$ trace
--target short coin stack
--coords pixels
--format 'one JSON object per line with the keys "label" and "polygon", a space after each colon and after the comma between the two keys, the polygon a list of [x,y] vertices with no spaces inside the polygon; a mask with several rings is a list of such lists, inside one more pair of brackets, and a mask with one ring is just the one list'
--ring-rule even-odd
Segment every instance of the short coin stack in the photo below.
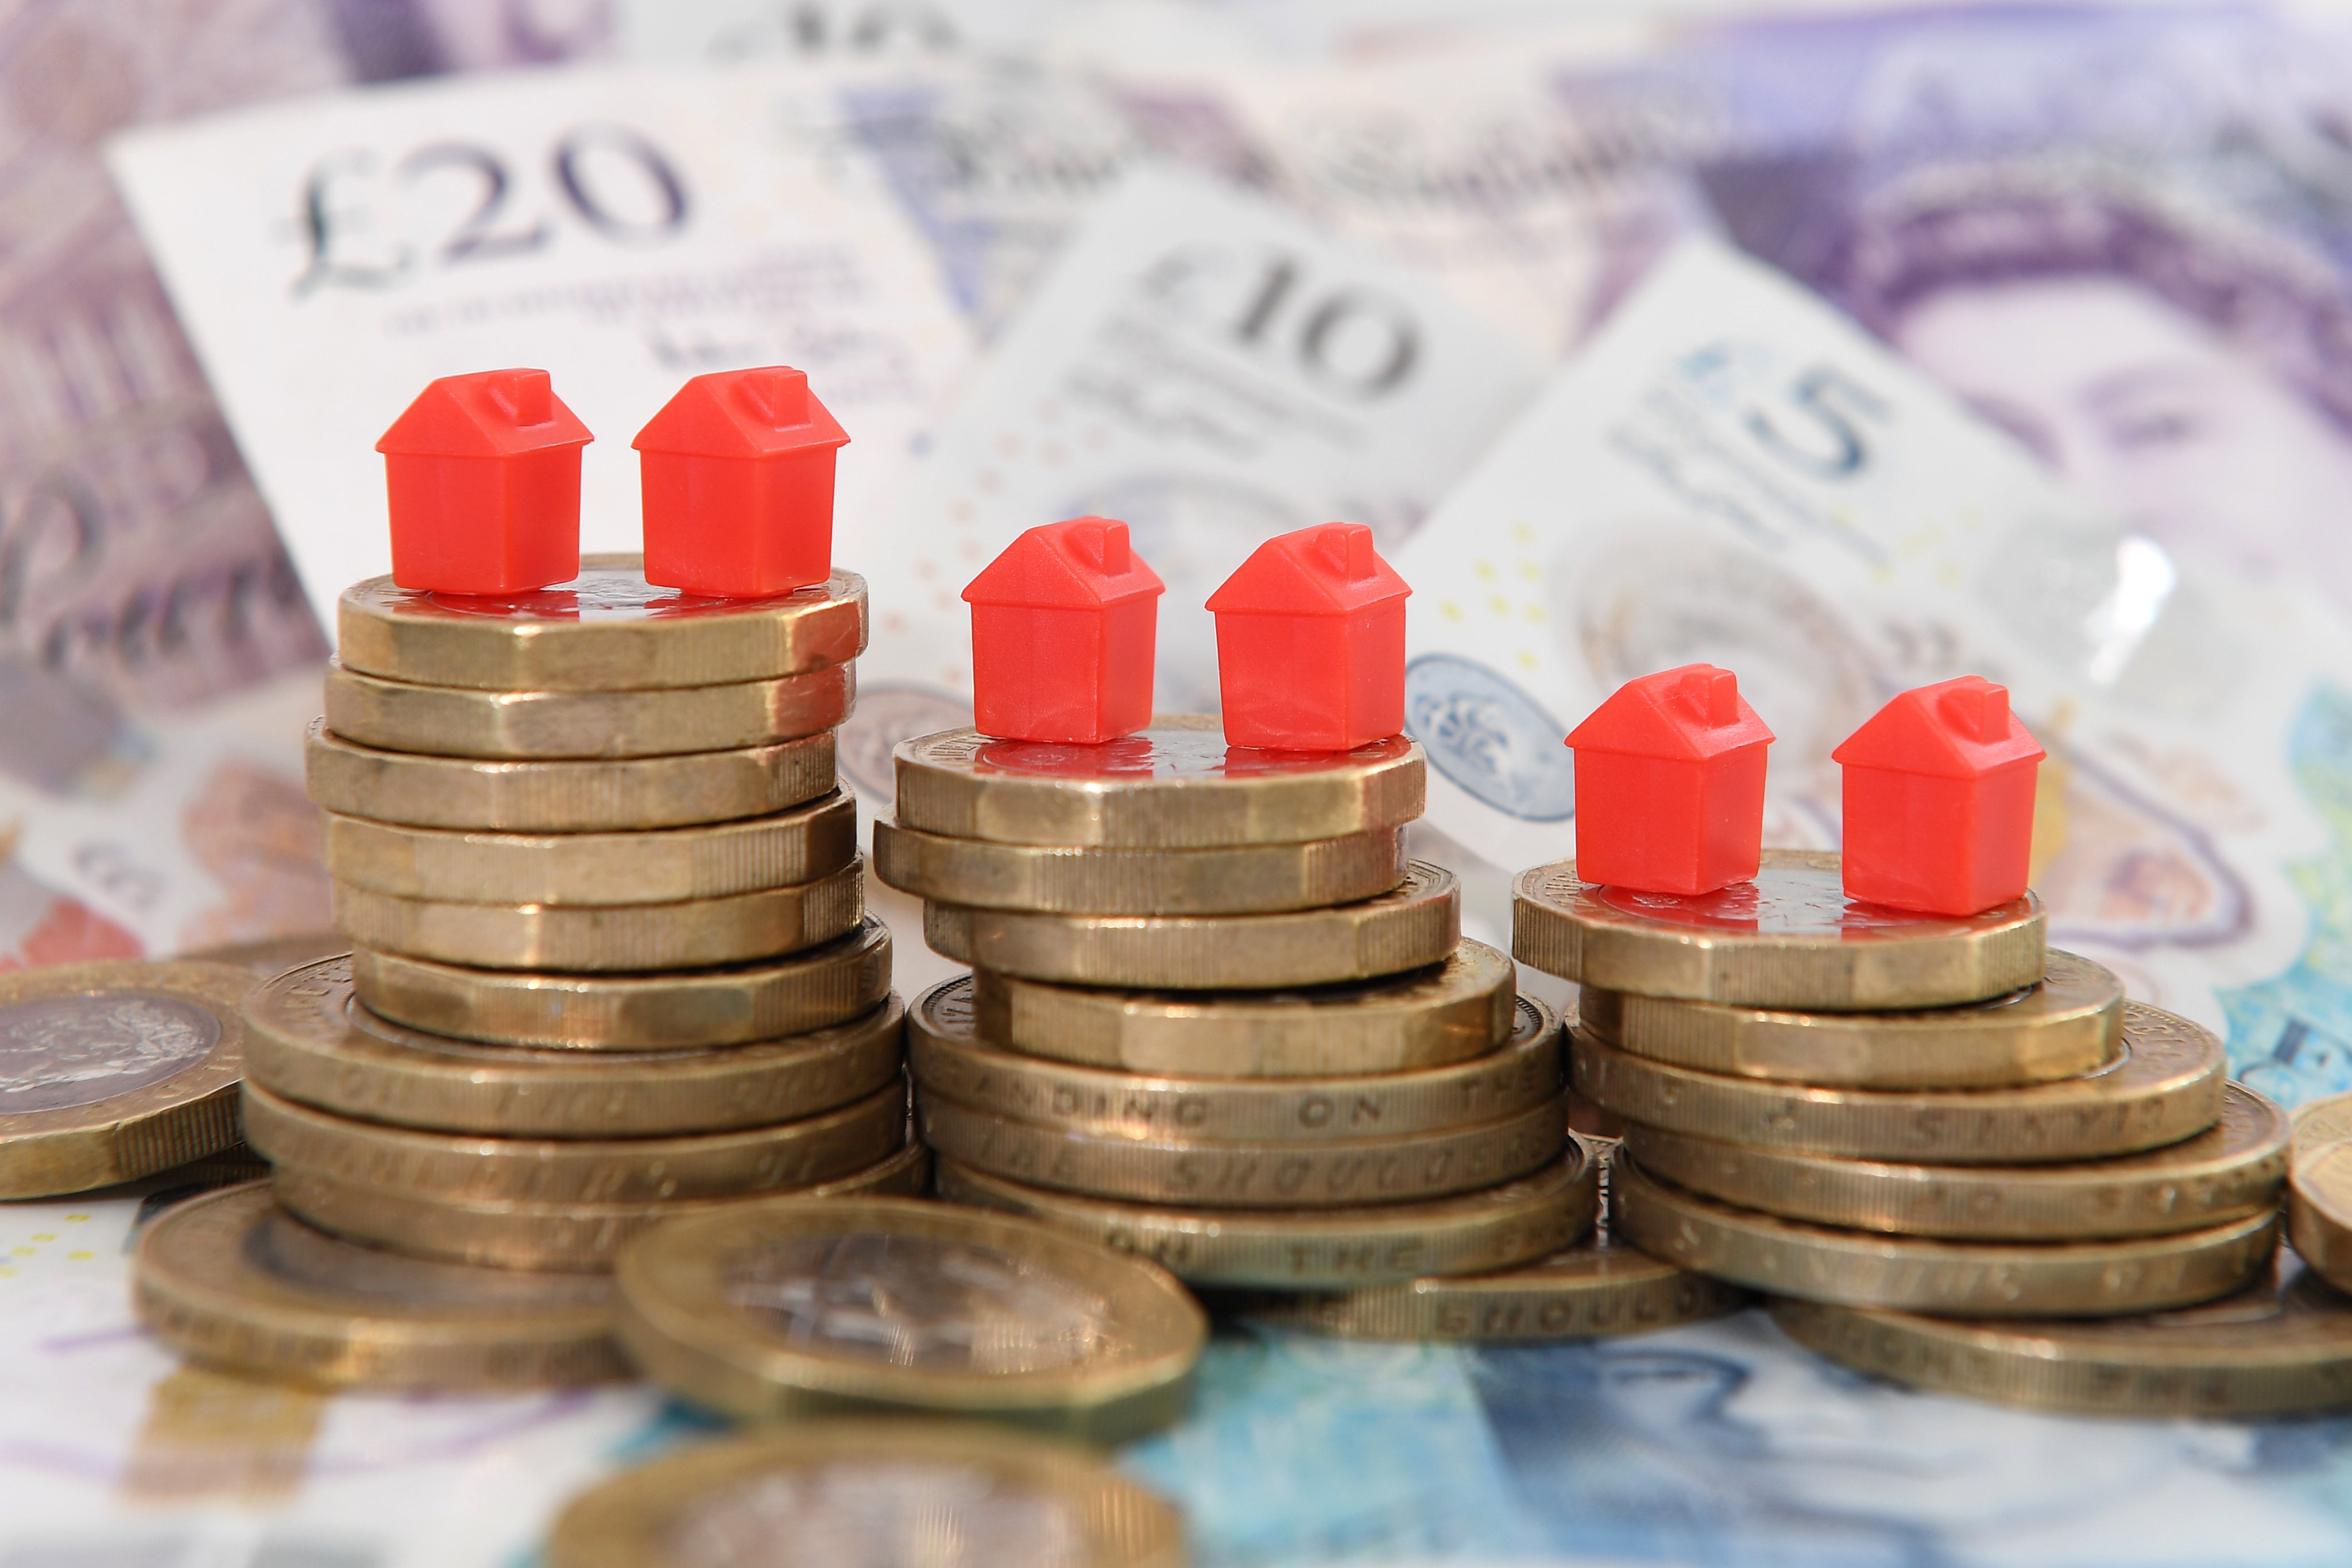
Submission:
{"label": "short coin stack", "polygon": [[1696,899],[1634,893],[1580,883],[1570,862],[1534,868],[1517,883],[1515,946],[1520,959],[1583,986],[1570,1076],[1578,1091],[1629,1124],[1612,1201],[1618,1233],[1664,1260],[1784,1297],[1790,1331],[1812,1343],[1833,1343],[1832,1322],[1918,1315],[1989,1319],[2110,1317],[2189,1306],[2247,1288],[2272,1261],[2288,1137],[2281,1111],[2228,1081],[2221,1041],[2186,1019],[2125,1000],[2116,977],[2095,963],[2044,947],[2042,907],[2032,895],[1965,920],[1907,914],[1846,901],[1835,855],[1769,851],[1755,881]]}
{"label": "short coin stack", "polygon": [[[310,737],[309,785],[327,816],[327,857],[352,956],[296,968],[247,998],[247,1137],[272,1163],[278,1203],[332,1236],[453,1264],[596,1272],[639,1230],[678,1207],[797,1189],[914,1191],[926,1180],[923,1151],[908,1144],[901,1008],[889,995],[889,937],[864,915],[852,800],[834,782],[833,728],[847,711],[866,622],[863,582],[847,573],[791,596],[754,601],[695,600],[646,584],[635,557],[591,558],[577,582],[503,601],[446,598],[371,580],[344,594],[325,720]],[[214,1305],[289,1283],[205,1275],[194,1263],[294,1256],[284,1244],[235,1249],[211,1237],[149,1282]],[[394,1381],[381,1344],[313,1347],[320,1362]],[[248,1205],[214,1226],[287,1228],[270,1207]],[[481,1287],[495,1318],[530,1295],[511,1281]],[[420,1274],[410,1293],[447,1301],[457,1286]],[[310,1296],[269,1318],[288,1338]],[[317,1276],[331,1249],[308,1245],[305,1270]]]}
{"label": "short coin stack", "polygon": [[1041,1217],[1155,1260],[1194,1285],[1323,1291],[1507,1268],[1558,1251],[1587,1232],[1597,1201],[1593,1155],[1567,1134],[1557,1018],[1535,1001],[1516,998],[1507,957],[1459,936],[1458,895],[1451,873],[1404,859],[1402,830],[1421,810],[1425,779],[1419,747],[1402,738],[1329,756],[1228,748],[1214,718],[1161,718],[1142,733],[1098,747],[1006,742],[960,730],[910,740],[897,749],[898,821],[877,827],[877,875],[925,901],[927,938],[975,974],[931,989],[911,1009],[910,1057],[923,1134],[937,1154],[943,1197]]}

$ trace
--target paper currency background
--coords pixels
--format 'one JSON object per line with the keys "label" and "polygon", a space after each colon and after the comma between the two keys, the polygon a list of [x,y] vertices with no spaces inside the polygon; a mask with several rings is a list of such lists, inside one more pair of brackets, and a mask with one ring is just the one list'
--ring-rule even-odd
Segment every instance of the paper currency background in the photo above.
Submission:
{"label": "paper currency background", "polygon": [[[1738,666],[1777,730],[1774,839],[1836,842],[1826,747],[1895,688],[1978,666],[2008,681],[2051,753],[2036,862],[2062,939],[2227,1035],[2239,1073],[2287,1103],[2352,1085],[2352,57],[2329,16],[2221,5],[1772,14],[1509,0],[16,0],[0,18],[0,966],[177,950],[323,925],[326,890],[298,767],[334,593],[382,552],[377,433],[427,376],[498,362],[545,363],[588,423],[591,540],[632,530],[630,434],[687,373],[782,357],[810,368],[850,429],[840,555],[874,580],[877,637],[843,763],[869,799],[887,787],[888,744],[958,712],[961,578],[1020,527],[1086,508],[1123,514],[1171,585],[1163,702],[1213,704],[1197,602],[1258,537],[1331,514],[1373,524],[1414,586],[1412,722],[1441,771],[1425,852],[1464,872],[1473,935],[1502,935],[1506,875],[1567,841],[1565,727],[1626,674],[1696,657]],[[1281,1335],[1220,1343],[1201,1413],[1129,1462],[1186,1502],[1206,1563],[2326,1563],[2352,1558],[2352,1423],[2090,1425],[1888,1390],[1826,1367],[1755,1317],[1621,1345],[1500,1352],[1332,1345]],[[0,1213],[0,1563],[516,1563],[565,1490],[682,1430],[641,1394],[510,1403],[244,1398],[179,1372],[131,1331],[121,1258],[136,1197]],[[929,977],[904,940],[901,988]]]}

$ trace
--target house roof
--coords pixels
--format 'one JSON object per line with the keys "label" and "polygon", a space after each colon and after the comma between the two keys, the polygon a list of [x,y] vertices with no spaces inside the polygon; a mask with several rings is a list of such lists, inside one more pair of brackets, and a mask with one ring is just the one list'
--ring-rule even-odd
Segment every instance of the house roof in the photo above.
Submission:
{"label": "house roof", "polygon": [[376,444],[378,453],[406,455],[504,456],[588,444],[593,437],[582,422],[552,393],[551,378],[544,370],[507,369],[439,378],[428,383]]}
{"label": "house roof", "polygon": [[1978,675],[1968,675],[1900,693],[1853,733],[1831,755],[1843,766],[1952,778],[1972,778],[2011,766],[2039,761],[2046,753],[2011,711],[2008,690]]}
{"label": "house roof", "polygon": [[1112,605],[1162,593],[1163,582],[1130,549],[1127,524],[1111,518],[1086,517],[1033,528],[1024,532],[967,585],[961,596],[969,603],[1046,608],[1090,608]]}
{"label": "house roof", "polygon": [[1622,685],[1567,737],[1566,745],[1577,750],[1701,761],[1748,747],[1770,743],[1775,737],[1738,691],[1734,673],[1709,664],[1694,664],[1640,677]]}
{"label": "house roof", "polygon": [[688,380],[635,435],[631,445],[641,452],[745,458],[765,457],[814,448],[837,449],[850,438],[808,387],[806,374],[791,367],[774,366],[704,374]]}
{"label": "house roof", "polygon": [[1409,585],[1376,553],[1371,529],[1361,524],[1328,523],[1278,536],[1263,543],[1209,598],[1205,607],[1216,613],[1344,614],[1411,594]]}

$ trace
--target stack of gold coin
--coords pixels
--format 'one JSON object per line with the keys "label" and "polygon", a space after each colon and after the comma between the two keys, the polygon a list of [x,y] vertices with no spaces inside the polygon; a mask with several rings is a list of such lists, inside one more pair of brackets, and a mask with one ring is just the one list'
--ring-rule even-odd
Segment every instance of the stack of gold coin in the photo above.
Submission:
{"label": "stack of gold coin", "polygon": [[2125,1000],[2116,977],[2084,957],[2045,948],[2043,911],[2033,895],[1963,920],[1847,903],[1834,854],[1769,851],[1755,881],[1692,899],[1585,884],[1569,861],[1525,872],[1516,886],[1515,948],[1521,960],[1582,987],[1570,1063],[1575,1090],[1627,1124],[1611,1197],[1616,1234],[1664,1260],[1773,1294],[1829,1307],[1974,1319],[2107,1317],[2188,1307],[2249,1288],[2273,1263],[2289,1135],[2282,1111],[2228,1079],[2221,1040],[2186,1018]]}
{"label": "stack of gold coin", "polygon": [[1585,1235],[1597,1205],[1593,1151],[1568,1134],[1557,1016],[1515,991],[1508,957],[1461,936],[1453,874],[1405,858],[1402,830],[1422,809],[1425,779],[1420,748],[1402,738],[1328,756],[1228,748],[1215,718],[1169,717],[1138,735],[1096,747],[1008,742],[956,730],[905,742],[897,750],[898,821],[876,828],[877,875],[926,901],[926,935],[934,948],[976,971],[925,993],[911,1011],[910,1058],[923,1135],[938,1156],[942,1196],[1044,1218],[1153,1259],[1194,1285],[1324,1291],[1508,1268],[1552,1254]]}
{"label": "stack of gold coin", "polygon": [[[449,1266],[371,1274],[383,1291],[324,1289],[328,1238],[297,1247],[278,1210],[252,1203],[212,1219],[254,1239],[219,1259],[300,1259],[305,1276],[192,1268],[205,1246],[158,1253],[141,1282],[154,1316],[199,1354],[244,1364],[308,1342],[309,1375],[341,1381],[446,1381],[459,1360],[392,1356],[394,1342],[490,1344],[509,1372],[614,1365],[614,1358],[516,1340],[517,1303],[536,1298],[495,1270],[610,1270],[623,1243],[663,1215],[779,1191],[919,1191],[928,1158],[909,1139],[901,1005],[890,995],[888,933],[864,917],[854,802],[834,779],[834,728],[847,713],[866,621],[863,581],[844,572],[815,589],[761,601],[697,600],[647,584],[635,557],[590,558],[574,583],[509,600],[457,599],[367,580],[343,594],[324,718],[309,737],[309,788],[327,815],[326,856],[351,955],[290,969],[247,997],[247,1139],[272,1165],[277,1204],[328,1236]],[[336,1302],[391,1325],[331,1343],[308,1328]],[[464,1297],[508,1327],[456,1329],[424,1311]],[[479,1289],[450,1282],[472,1267]]]}

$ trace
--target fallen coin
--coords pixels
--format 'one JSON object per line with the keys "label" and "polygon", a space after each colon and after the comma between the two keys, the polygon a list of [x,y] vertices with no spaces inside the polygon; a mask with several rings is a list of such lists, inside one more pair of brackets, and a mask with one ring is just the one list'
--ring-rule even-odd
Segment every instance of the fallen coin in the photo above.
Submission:
{"label": "fallen coin", "polygon": [[[554,1521],[546,1547],[547,1568],[642,1568],[656,1563],[725,1568],[761,1562],[887,1565],[968,1563],[1043,1568],[1184,1568],[1183,1530],[1179,1511],[1084,1451],[988,1427],[943,1423],[828,1419],[693,1446],[604,1480],[569,1501]],[[818,1543],[819,1556],[774,1558],[779,1541]]]}
{"label": "fallen coin", "polygon": [[614,1293],[607,1278],[576,1273],[534,1273],[415,1258],[348,1241],[314,1228],[278,1206],[265,1182],[211,1192],[171,1207],[141,1229],[132,1271],[133,1303],[142,1325],[175,1350],[200,1362],[243,1375],[338,1387],[474,1392],[599,1383],[632,1375],[612,1334]]}
{"label": "fallen coin", "polygon": [[1978,1002],[2034,985],[2044,971],[2044,914],[2035,894],[1965,919],[1914,914],[1846,900],[1835,853],[1768,849],[1756,879],[1694,898],[1587,884],[1577,878],[1573,860],[1552,862],[1523,872],[1514,882],[1514,956],[1531,967],[1582,985],[1613,991],[1755,1008],[1878,1012]]}
{"label": "fallen coin", "polygon": [[2080,1077],[2007,1090],[1889,1091],[1816,1088],[1696,1071],[1632,1055],[1577,1032],[1571,1038],[1571,1082],[1578,1093],[1629,1121],[1727,1144],[1863,1158],[1950,1165],[2021,1165],[2124,1155],[2187,1139],[2210,1127],[2221,1114],[2227,1058],[2220,1039],[2189,1019],[2134,1002],[2125,1009],[2125,1051],[2109,1065]]}
{"label": "fallen coin", "polygon": [[1207,1319],[1187,1291],[1163,1271],[1032,1220],[908,1199],[856,1198],[747,1204],[726,1213],[666,1219],[625,1250],[615,1274],[621,1299],[618,1334],[641,1371],[674,1395],[739,1417],[798,1419],[840,1409],[879,1408],[996,1417],[1101,1443],[1127,1441],[1175,1422],[1190,1405],[1193,1372],[1207,1337]]}
{"label": "fallen coin", "polygon": [[237,1005],[255,977],[247,969],[210,963],[116,960],[59,965],[0,977],[0,1197],[22,1198],[72,1193],[129,1180],[225,1152],[238,1143],[236,1097],[247,1033]]}

